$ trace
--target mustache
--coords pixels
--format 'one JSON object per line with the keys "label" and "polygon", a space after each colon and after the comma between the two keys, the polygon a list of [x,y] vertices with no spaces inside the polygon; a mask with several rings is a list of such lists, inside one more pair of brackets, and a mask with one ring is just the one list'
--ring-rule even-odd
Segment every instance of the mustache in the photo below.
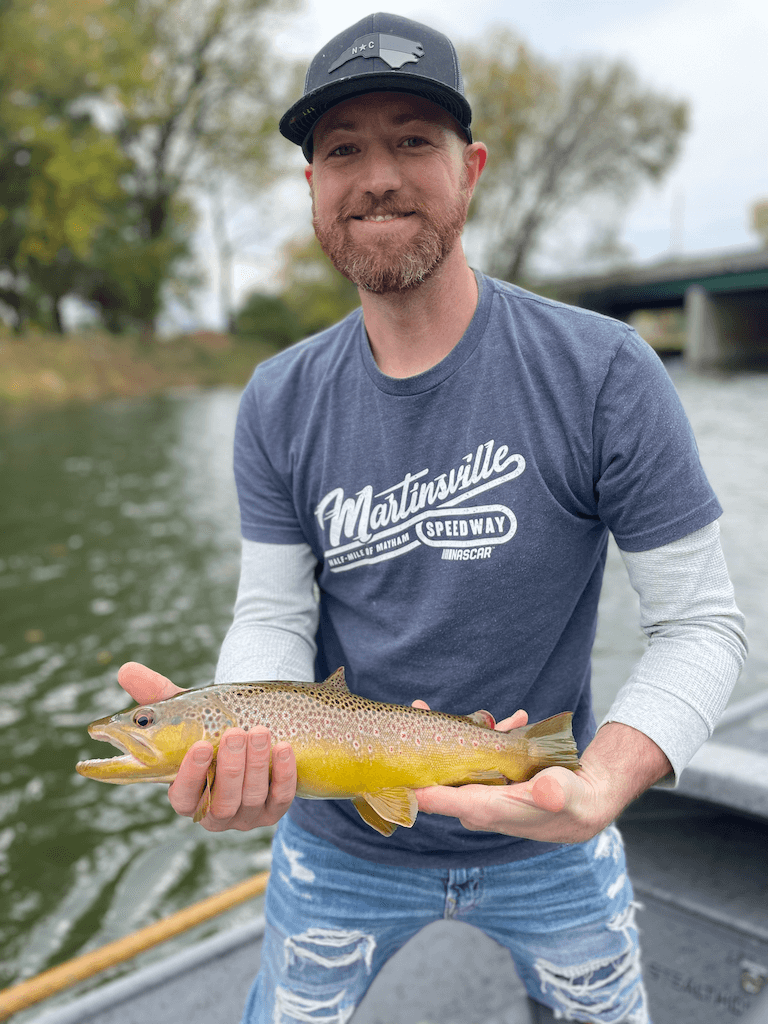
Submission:
{"label": "mustache", "polygon": [[356,200],[352,203],[344,204],[340,209],[336,219],[340,222],[368,216],[406,215],[420,212],[422,204],[415,202],[409,202],[406,197],[382,197],[366,196]]}

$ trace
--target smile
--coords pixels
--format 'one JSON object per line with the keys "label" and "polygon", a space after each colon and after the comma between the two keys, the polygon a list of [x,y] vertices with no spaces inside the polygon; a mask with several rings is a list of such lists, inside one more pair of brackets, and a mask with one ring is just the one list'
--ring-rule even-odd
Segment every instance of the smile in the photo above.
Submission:
{"label": "smile", "polygon": [[411,213],[397,213],[399,214],[369,215],[356,217],[352,218],[364,222],[376,222],[378,223],[391,221],[411,216]]}

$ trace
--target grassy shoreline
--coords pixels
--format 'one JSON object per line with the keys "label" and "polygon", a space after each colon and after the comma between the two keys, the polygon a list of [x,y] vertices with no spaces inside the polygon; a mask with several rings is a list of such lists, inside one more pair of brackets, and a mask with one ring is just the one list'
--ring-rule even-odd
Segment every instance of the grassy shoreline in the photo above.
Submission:
{"label": "grassy shoreline", "polygon": [[213,332],[200,332],[145,344],[135,337],[116,337],[99,333],[70,334],[65,336],[34,334],[18,337],[10,335],[0,336],[0,410],[7,415],[77,403],[91,403],[118,397],[137,397],[161,394],[180,388],[205,388],[224,385],[244,387],[256,364],[276,351],[274,346],[252,339],[243,339]]}

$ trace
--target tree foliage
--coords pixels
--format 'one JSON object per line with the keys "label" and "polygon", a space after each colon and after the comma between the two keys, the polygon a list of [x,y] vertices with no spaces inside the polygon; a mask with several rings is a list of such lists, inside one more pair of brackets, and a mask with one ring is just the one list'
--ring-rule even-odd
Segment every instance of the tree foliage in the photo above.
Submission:
{"label": "tree foliage", "polygon": [[283,296],[301,323],[303,335],[309,335],[325,329],[338,321],[361,304],[356,286],[336,270],[323,252],[315,235],[311,236],[288,243],[283,250]]}
{"label": "tree foliage", "polygon": [[473,107],[473,136],[489,145],[489,159],[469,214],[485,239],[486,261],[489,271],[512,282],[520,278],[547,230],[565,213],[593,196],[607,196],[625,205],[645,182],[659,180],[673,163],[688,123],[686,105],[643,86],[632,69],[622,62],[585,61],[572,65],[559,65],[536,56],[508,30],[501,29],[493,35],[497,43],[491,53],[475,45],[461,53],[467,91]]}
{"label": "tree foliage", "polygon": [[214,171],[263,181],[270,163],[271,147],[264,142],[275,126],[275,95],[282,81],[270,63],[265,16],[286,0],[78,0],[77,6],[63,0],[16,0],[0,5],[0,168],[5,172],[0,183],[0,299],[16,313],[17,322],[44,318],[48,310],[60,327],[59,302],[65,294],[76,294],[98,306],[111,329],[139,324],[150,333],[162,302],[164,286],[182,272],[194,223],[192,198],[195,185]]}
{"label": "tree foliage", "polygon": [[358,290],[350,281],[337,272],[323,252],[315,235],[286,244],[283,253],[282,288],[276,296],[254,293],[247,297],[236,318],[237,332],[284,345],[319,332],[334,324],[360,305]]}
{"label": "tree foliage", "polygon": [[[116,140],[101,132],[87,115],[76,108],[76,102],[93,91],[100,45],[87,28],[93,15],[105,17],[104,31],[122,39],[124,23],[117,5],[105,12],[103,0],[84,0],[81,9],[82,27],[72,23],[70,8],[59,2],[32,4],[19,0],[0,9],[0,194],[0,298],[14,313],[19,327],[28,319],[46,320],[46,316],[60,326],[58,302],[76,286],[80,269],[108,216],[107,207],[120,196],[119,177],[127,165]],[[119,63],[121,45],[115,44]]]}
{"label": "tree foliage", "polygon": [[304,333],[301,323],[283,296],[254,292],[249,295],[235,317],[235,333],[241,336],[266,341],[280,348],[286,347],[300,339]]}

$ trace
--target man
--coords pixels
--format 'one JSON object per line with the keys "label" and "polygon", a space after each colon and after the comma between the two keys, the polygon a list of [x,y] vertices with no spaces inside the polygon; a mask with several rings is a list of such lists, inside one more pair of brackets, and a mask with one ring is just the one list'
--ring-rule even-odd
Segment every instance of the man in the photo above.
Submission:
{"label": "man", "polygon": [[[241,403],[234,454],[243,532],[243,565],[234,622],[222,649],[216,681],[323,678],[344,663],[353,692],[381,700],[423,703],[453,713],[524,708],[500,724],[504,730],[572,708],[582,770],[546,769],[528,784],[421,789],[417,824],[386,839],[367,827],[350,803],[295,801],[295,760],[286,742],[271,750],[266,730],[230,730],[223,739],[206,829],[248,829],[277,822],[261,970],[243,1021],[347,1021],[385,960],[430,920],[449,915],[476,924],[509,948],[530,995],[572,1020],[648,1022],[631,893],[614,819],[629,802],[655,782],[674,779],[710,732],[740,670],[745,650],[741,620],[720,551],[716,521],[721,511],[698,462],[695,443],[673,388],[656,356],[626,325],[543,299],[470,270],[459,237],[488,154],[471,136],[471,115],[451,41],[421,24],[381,13],[364,19],[328,43],[310,65],[304,95],[281,120],[281,132],[304,149],[317,237],[337,268],[359,286],[362,311],[258,367]],[[641,623],[652,642],[596,735],[589,687],[590,655],[609,529],[615,535],[641,603]],[[168,793],[178,814],[193,815],[211,759],[211,744],[198,743]],[[140,702],[170,695],[178,688],[143,666],[126,665],[119,681]]]}

